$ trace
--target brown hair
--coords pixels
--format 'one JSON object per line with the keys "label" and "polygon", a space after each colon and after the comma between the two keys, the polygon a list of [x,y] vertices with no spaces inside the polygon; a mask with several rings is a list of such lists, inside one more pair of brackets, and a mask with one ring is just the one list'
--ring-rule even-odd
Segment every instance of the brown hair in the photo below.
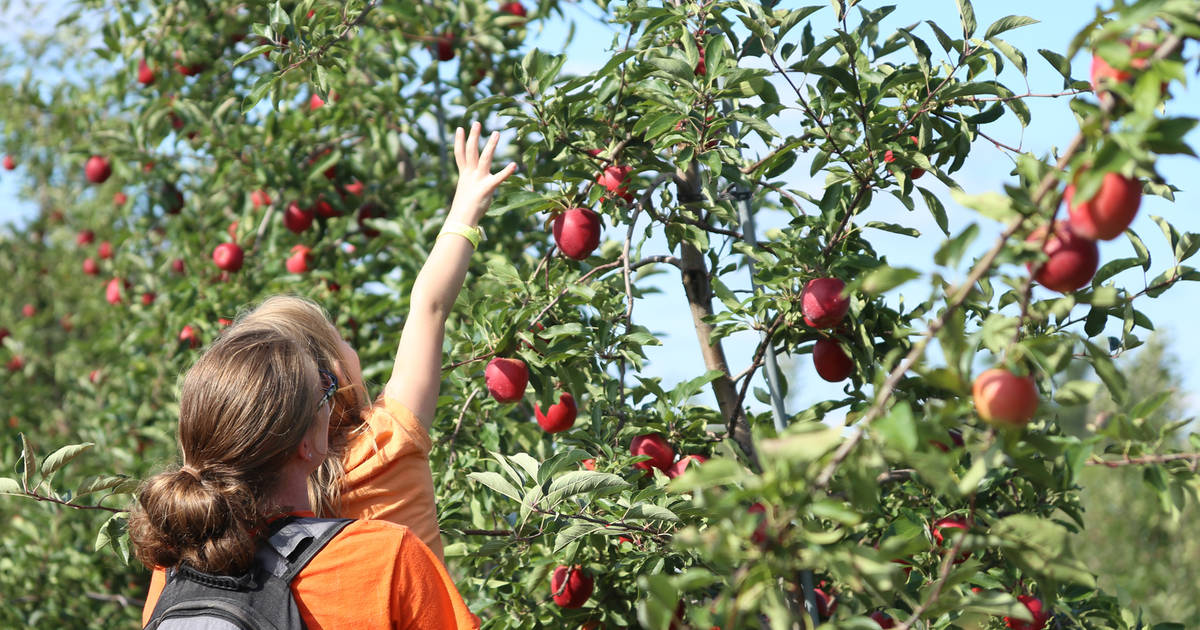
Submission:
{"label": "brown hair", "polygon": [[249,569],[260,535],[269,517],[284,511],[271,498],[281,471],[312,426],[318,412],[318,368],[309,350],[288,336],[264,329],[228,332],[217,339],[185,375],[181,384],[178,439],[185,466],[155,475],[142,484],[130,518],[129,530],[136,557],[148,567],[171,567],[183,562],[201,571],[227,575],[239,574]]}
{"label": "brown hair", "polygon": [[362,383],[349,383],[347,368],[343,366],[340,351],[343,340],[324,309],[313,301],[302,297],[281,295],[268,298],[252,309],[242,313],[226,334],[241,330],[267,328],[307,345],[319,367],[333,371],[338,375],[340,386],[331,409],[329,452],[322,464],[309,478],[308,485],[310,501],[314,511],[318,516],[331,517],[340,515],[340,499],[344,478],[343,455],[351,436],[364,426],[363,415],[369,404],[369,398]]}

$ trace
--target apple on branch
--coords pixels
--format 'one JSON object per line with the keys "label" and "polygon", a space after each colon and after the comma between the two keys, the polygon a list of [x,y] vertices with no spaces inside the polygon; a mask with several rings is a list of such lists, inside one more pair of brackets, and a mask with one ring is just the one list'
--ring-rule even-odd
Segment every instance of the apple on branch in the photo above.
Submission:
{"label": "apple on branch", "polygon": [[1096,272],[1099,262],[1099,251],[1096,242],[1075,232],[1070,223],[1066,221],[1055,221],[1052,234],[1046,238],[1047,226],[1041,226],[1027,238],[1027,242],[1040,243],[1045,238],[1043,250],[1048,259],[1034,267],[1033,263],[1026,264],[1036,281],[1049,289],[1063,293],[1069,293],[1081,288],[1089,283]]}
{"label": "apple on branch", "polygon": [[572,427],[577,417],[577,409],[575,401],[571,394],[564,392],[559,396],[559,402],[550,406],[544,415],[538,403],[534,405],[535,414],[539,426],[545,431],[552,434],[564,431]]}
{"label": "apple on branch", "polygon": [[221,243],[214,250],[212,256],[214,262],[223,272],[236,272],[241,269],[244,259],[244,254],[242,248],[235,243]]}
{"label": "apple on branch", "polygon": [[582,208],[572,208],[558,215],[553,222],[553,233],[556,244],[566,257],[575,260],[584,260],[592,253],[599,244],[601,235],[601,221],[599,215],[590,209]]}
{"label": "apple on branch", "polygon": [[589,575],[578,565],[571,567],[560,565],[553,570],[551,581],[551,590],[553,601],[562,608],[579,608],[589,599],[594,590],[594,579]]}
{"label": "apple on branch", "polygon": [[489,362],[485,369],[485,383],[489,392],[496,401],[502,403],[509,403],[518,401],[523,397],[529,378],[529,372],[525,362],[520,359],[496,357]]}
{"label": "apple on branch", "polygon": [[674,462],[676,453],[673,448],[664,437],[657,433],[638,435],[632,439],[630,445],[630,455],[635,456],[649,456],[650,459],[635,463],[634,467],[648,472],[652,467],[666,472]]}
{"label": "apple on branch", "polygon": [[1134,219],[1138,211],[1142,195],[1142,186],[1139,180],[1111,172],[1104,175],[1100,187],[1090,199],[1075,204],[1076,187],[1072,184],[1067,187],[1063,197],[1069,209],[1069,225],[1075,233],[1086,238],[1096,240],[1112,240],[1124,232]]}
{"label": "apple on branch", "polygon": [[1004,368],[992,368],[979,375],[974,382],[972,390],[974,403],[981,418],[994,425],[1005,427],[1018,428],[1024,427],[1036,413],[1038,405],[1038,395],[1036,385],[1031,377],[1021,377]]}
{"label": "apple on branch", "polygon": [[108,180],[111,175],[112,171],[109,160],[102,156],[94,155],[89,158],[85,164],[85,176],[88,181],[95,184],[101,184]]}

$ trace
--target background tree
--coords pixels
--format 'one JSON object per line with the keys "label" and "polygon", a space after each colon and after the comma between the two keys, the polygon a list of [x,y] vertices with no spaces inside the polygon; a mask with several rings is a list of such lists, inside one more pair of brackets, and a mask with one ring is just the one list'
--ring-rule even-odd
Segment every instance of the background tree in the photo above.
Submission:
{"label": "background tree", "polygon": [[[622,34],[599,70],[571,74],[565,56],[521,45],[532,29],[564,9],[552,0],[528,7],[477,2],[244,4],[191,1],[77,4],[55,37],[29,43],[20,62],[61,64],[57,81],[29,74],[0,84],[2,145],[39,209],[36,219],[3,235],[0,265],[12,288],[0,297],[8,369],[2,398],[12,432],[0,492],[19,496],[0,505],[14,524],[4,538],[0,622],[22,626],[134,621],[146,574],[127,565],[123,510],[134,482],[174,458],[175,380],[239,306],[282,290],[325,302],[363,359],[365,377],[381,382],[413,279],[454,185],[446,156],[446,131],[476,118],[508,131],[508,151],[522,166],[489,214],[488,235],[447,331],[450,354],[432,454],[449,567],[487,627],[804,627],[819,619],[837,627],[1141,627],[1134,607],[1101,590],[1073,535],[1084,527],[1080,484],[1090,461],[1137,467],[1174,506],[1195,505],[1196,437],[1179,453],[1179,421],[1152,430],[1140,419],[1171,396],[1132,387],[1113,362],[1154,326],[1139,305],[1200,278],[1185,262],[1200,249],[1200,239],[1159,219],[1163,239],[1151,247],[1119,218],[1077,210],[1086,200],[1127,215],[1129,195],[1174,195],[1156,166],[1161,155],[1194,155],[1186,135],[1197,123],[1169,106],[1194,57],[1200,10],[1195,0],[1127,2],[1100,9],[1076,36],[1032,59],[1000,37],[1035,20],[1011,15],[983,27],[968,0],[958,0],[959,23],[918,22],[890,32],[879,25],[898,8],[874,3],[635,2],[595,6]],[[654,275],[679,273],[679,329],[690,323],[704,362],[676,386],[646,374],[644,349],[658,340],[639,320]],[[838,396],[786,415],[786,429],[747,404],[752,381],[772,353],[812,356],[823,378],[844,383]],[[1080,132],[1066,147],[1042,156],[1012,148],[989,133],[1003,116],[1030,123],[1030,98],[1067,98]],[[1012,156],[1013,171],[1001,190],[972,189],[955,180],[981,137]],[[874,216],[874,202],[886,196],[931,217],[941,235],[932,249],[881,249],[884,236],[919,237],[917,228]],[[501,402],[485,387],[485,368],[494,358],[519,359],[530,368],[530,387],[518,402]],[[1105,390],[1117,405],[1107,422],[1070,434],[1056,420]],[[551,434],[532,420],[568,392],[579,410],[572,428]],[[1035,61],[1062,73],[1062,92],[1014,90]],[[1091,238],[1122,234],[1134,255],[1099,262]],[[725,345],[744,330],[760,334],[748,365],[731,363]],[[1095,85],[1071,76],[1070,58],[1096,51]],[[980,373],[1019,394],[971,394]],[[954,229],[939,189],[971,211]],[[758,235],[749,219],[783,213],[784,226]],[[807,191],[791,183],[805,168],[824,185]],[[1056,217],[1089,229],[1088,236],[1052,228]],[[709,458],[694,469],[676,460],[690,454]],[[70,36],[90,29],[102,35],[97,43]]]}

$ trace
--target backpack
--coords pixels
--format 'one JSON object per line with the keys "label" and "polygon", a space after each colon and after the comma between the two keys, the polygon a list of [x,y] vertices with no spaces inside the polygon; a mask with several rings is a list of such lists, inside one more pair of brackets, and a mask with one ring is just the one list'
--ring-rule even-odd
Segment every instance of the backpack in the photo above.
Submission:
{"label": "backpack", "polygon": [[147,625],[146,630],[304,630],[305,626],[290,588],[290,583],[299,573],[352,519],[329,519],[306,517],[288,517],[274,523],[266,542],[256,552],[252,566],[247,573],[237,577],[208,574],[182,564],[167,571],[167,581]]}

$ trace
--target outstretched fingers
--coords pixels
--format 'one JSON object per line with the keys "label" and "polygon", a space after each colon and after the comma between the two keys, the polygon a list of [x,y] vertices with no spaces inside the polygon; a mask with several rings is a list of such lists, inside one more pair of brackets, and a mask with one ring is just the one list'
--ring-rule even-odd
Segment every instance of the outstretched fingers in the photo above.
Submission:
{"label": "outstretched fingers", "polygon": [[465,167],[469,169],[473,169],[477,166],[479,153],[479,137],[482,125],[478,122],[473,122],[467,140],[465,155]]}
{"label": "outstretched fingers", "polygon": [[498,131],[494,131],[489,138],[479,158],[479,165],[483,171],[490,172],[491,163],[493,155],[498,143],[500,135]]}
{"label": "outstretched fingers", "polygon": [[455,133],[454,154],[457,166],[461,171],[465,165],[465,134],[462,127],[457,127]]}

